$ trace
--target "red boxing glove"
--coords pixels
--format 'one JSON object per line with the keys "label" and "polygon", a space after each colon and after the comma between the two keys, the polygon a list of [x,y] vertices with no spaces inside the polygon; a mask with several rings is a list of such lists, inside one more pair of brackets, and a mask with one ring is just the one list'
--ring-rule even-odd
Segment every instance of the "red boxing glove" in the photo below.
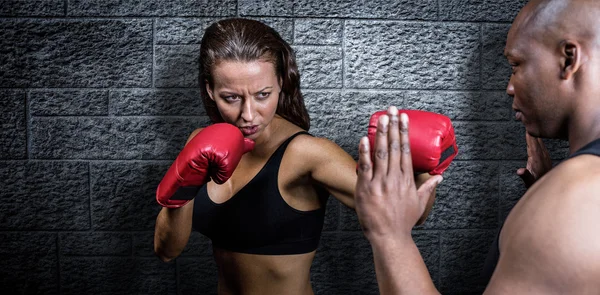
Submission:
{"label": "red boxing glove", "polygon": [[186,204],[194,197],[201,186],[208,182],[211,177],[216,184],[221,184],[227,181],[233,173],[243,154],[253,149],[254,145],[253,141],[244,137],[240,130],[231,124],[219,123],[206,127],[191,139],[179,154],[158,186],[156,193],[156,200],[162,206],[170,208],[178,208]]}
{"label": "red boxing glove", "polygon": [[[415,110],[399,110],[399,114],[406,113],[409,118],[409,137],[411,149],[413,168],[415,172],[422,173],[426,172],[432,175],[441,174],[446,170],[458,152],[454,131],[452,124],[449,118],[443,115],[431,112]],[[387,114],[387,111],[380,111],[375,113],[371,116],[368,128],[368,135],[371,151],[374,151],[375,138],[377,127],[377,123],[380,116]]]}

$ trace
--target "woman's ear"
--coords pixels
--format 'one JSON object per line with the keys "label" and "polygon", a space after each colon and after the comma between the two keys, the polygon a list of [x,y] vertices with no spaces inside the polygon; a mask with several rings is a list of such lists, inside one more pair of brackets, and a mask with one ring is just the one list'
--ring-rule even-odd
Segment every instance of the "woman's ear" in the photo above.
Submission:
{"label": "woman's ear", "polygon": [[566,40],[561,43],[561,78],[567,80],[573,77],[573,76],[579,69],[581,65],[582,61],[582,56],[581,46],[578,42],[570,40]]}
{"label": "woman's ear", "polygon": [[210,98],[210,99],[214,101],[213,91],[212,90],[210,86],[210,84],[206,79],[205,82],[205,86],[208,94]]}

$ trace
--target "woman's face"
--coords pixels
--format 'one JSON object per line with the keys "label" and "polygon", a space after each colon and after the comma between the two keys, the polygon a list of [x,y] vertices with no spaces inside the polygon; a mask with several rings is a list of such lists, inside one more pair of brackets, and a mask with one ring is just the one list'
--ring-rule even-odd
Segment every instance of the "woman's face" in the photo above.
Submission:
{"label": "woman's face", "polygon": [[281,88],[272,63],[260,60],[250,62],[222,61],[217,63],[212,70],[213,88],[206,82],[206,87],[209,95],[216,105],[223,120],[238,127],[247,138],[256,139],[269,125],[275,115]]}

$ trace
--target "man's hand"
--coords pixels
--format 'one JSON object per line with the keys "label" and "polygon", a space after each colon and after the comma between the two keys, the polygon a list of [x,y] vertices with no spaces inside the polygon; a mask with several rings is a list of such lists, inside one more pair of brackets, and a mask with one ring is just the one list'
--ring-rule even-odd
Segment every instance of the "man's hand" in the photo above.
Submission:
{"label": "man's hand", "polygon": [[408,115],[400,114],[401,122],[399,129],[398,110],[394,107],[390,107],[388,114],[379,118],[374,149],[375,158],[371,161],[369,146],[369,141],[367,137],[361,139],[359,149],[359,165],[355,199],[357,215],[367,238],[372,242],[376,240],[390,240],[407,238],[411,239],[411,230],[424,211],[430,195],[442,179],[439,175],[434,176],[427,180],[417,191],[414,179],[408,132]]}
{"label": "man's hand", "polygon": [[526,133],[527,152],[528,156],[527,164],[525,168],[518,168],[517,173],[525,183],[526,188],[532,187],[531,186],[552,168],[552,163],[547,149],[541,138],[534,137]]}

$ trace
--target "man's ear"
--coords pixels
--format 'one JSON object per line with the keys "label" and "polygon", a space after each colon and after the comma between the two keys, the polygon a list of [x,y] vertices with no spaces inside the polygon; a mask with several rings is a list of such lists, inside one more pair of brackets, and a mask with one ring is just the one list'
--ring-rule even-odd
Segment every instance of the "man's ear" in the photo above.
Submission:
{"label": "man's ear", "polygon": [[212,90],[210,86],[210,84],[206,79],[205,82],[205,86],[208,94],[210,98],[210,99],[214,101],[213,91]]}
{"label": "man's ear", "polygon": [[582,56],[581,46],[578,42],[570,40],[566,40],[561,43],[561,78],[565,80],[571,79],[575,73],[579,70],[582,62]]}

